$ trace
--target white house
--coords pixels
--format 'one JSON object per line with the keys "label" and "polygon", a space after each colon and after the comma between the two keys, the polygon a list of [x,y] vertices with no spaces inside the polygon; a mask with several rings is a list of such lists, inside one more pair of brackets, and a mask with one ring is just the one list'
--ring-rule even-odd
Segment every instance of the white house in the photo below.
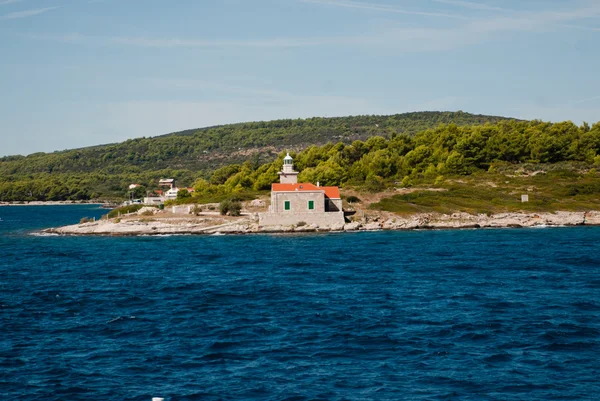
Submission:
{"label": "white house", "polygon": [[180,190],[176,187],[173,187],[171,188],[165,192],[165,199],[168,200],[173,200],[177,198],[177,192]]}

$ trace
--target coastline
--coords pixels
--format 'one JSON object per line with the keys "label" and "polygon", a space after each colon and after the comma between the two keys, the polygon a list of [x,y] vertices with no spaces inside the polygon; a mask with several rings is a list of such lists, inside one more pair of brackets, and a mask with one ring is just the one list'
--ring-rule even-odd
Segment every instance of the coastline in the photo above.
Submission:
{"label": "coastline", "polygon": [[253,215],[233,220],[228,220],[206,217],[186,217],[155,219],[138,217],[120,220],[104,220],[41,230],[45,234],[96,236],[121,236],[231,234],[282,233],[341,232],[392,230],[509,228],[587,226],[600,225],[600,211],[582,212],[559,212],[552,213],[503,213],[492,215],[473,215],[465,213],[442,214],[432,213],[424,213],[407,216],[378,216],[372,219],[336,225],[318,225],[312,224],[292,226],[277,225],[271,226],[260,226]]}
{"label": "coastline", "polygon": [[89,201],[34,201],[4,202],[0,202],[0,207],[5,206],[5,207],[12,206],[48,206],[79,205],[100,205],[103,207],[114,207],[116,204],[97,200],[91,200]]}

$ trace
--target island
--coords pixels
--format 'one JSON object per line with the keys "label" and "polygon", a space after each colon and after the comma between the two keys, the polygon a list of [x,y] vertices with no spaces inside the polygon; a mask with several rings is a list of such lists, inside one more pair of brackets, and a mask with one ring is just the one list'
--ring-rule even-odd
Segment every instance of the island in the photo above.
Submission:
{"label": "island", "polygon": [[[454,213],[450,214],[432,213],[419,213],[403,217],[384,212],[372,212],[367,214],[361,209],[344,210],[339,187],[327,187],[317,184],[297,182],[298,172],[294,170],[293,159],[288,153],[283,160],[283,168],[278,174],[281,182],[272,184],[270,202],[258,199],[243,203],[228,201],[218,204],[173,206],[168,209],[146,206],[122,216],[118,210],[116,217],[95,221],[83,221],[79,224],[45,230],[46,233],[69,235],[137,235],[216,234],[279,233],[430,229],[453,229],[476,228],[568,226],[581,225],[600,225],[600,212],[515,213],[485,214]],[[173,179],[164,179],[160,182],[172,186],[168,192],[176,192]],[[524,204],[530,198],[525,194],[521,200]],[[359,220],[353,217],[359,212]]]}
{"label": "island", "polygon": [[597,212],[600,208],[600,123],[577,125],[569,121],[555,123],[476,115],[462,112],[421,112],[382,116],[363,116],[285,120],[234,124],[186,131],[150,138],[140,138],[119,143],[52,153],[0,158],[0,203],[75,202],[96,201],[125,204],[98,221],[83,219],[79,225],[51,229],[53,233],[123,235],[163,233],[185,233],[347,231],[387,229],[560,226],[597,224]]}

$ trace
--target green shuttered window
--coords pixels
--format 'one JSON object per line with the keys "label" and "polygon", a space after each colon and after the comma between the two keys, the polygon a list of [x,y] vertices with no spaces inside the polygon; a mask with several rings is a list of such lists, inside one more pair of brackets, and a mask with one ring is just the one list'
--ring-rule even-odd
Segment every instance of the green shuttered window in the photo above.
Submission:
{"label": "green shuttered window", "polygon": [[289,211],[287,210],[291,210],[291,202],[289,200],[285,200],[287,201],[284,201],[284,210]]}
{"label": "green shuttered window", "polygon": [[308,209],[310,210],[314,210],[314,202],[313,200],[309,200],[308,203]]}

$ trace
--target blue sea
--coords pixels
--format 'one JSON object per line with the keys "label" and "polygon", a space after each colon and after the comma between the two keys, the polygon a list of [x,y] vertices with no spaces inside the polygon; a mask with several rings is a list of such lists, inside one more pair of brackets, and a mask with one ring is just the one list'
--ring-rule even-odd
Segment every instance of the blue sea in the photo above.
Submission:
{"label": "blue sea", "polygon": [[600,227],[445,231],[381,232],[344,234],[135,237],[68,237],[35,235],[37,229],[78,222],[82,216],[97,217],[106,212],[95,205],[76,206],[0,207],[0,399],[5,400],[149,400],[154,397],[176,400],[598,400],[600,394]]}

